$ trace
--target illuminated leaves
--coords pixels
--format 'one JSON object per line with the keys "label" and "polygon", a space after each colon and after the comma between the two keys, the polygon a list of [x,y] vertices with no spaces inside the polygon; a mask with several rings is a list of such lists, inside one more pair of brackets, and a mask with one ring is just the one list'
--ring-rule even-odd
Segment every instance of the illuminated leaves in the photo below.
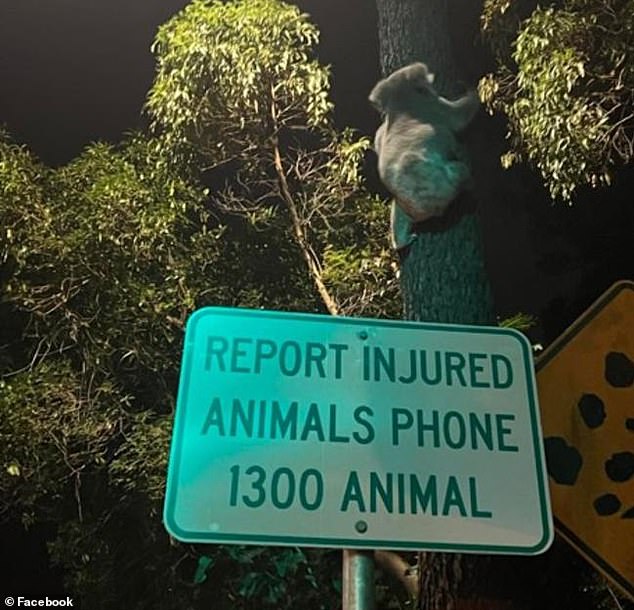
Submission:
{"label": "illuminated leaves", "polygon": [[521,10],[528,14],[525,1],[511,8],[501,0],[487,0],[483,15],[483,28],[495,50],[499,66],[497,74],[485,77],[480,84],[480,93],[490,112],[501,111],[508,116],[511,151],[501,158],[505,168],[520,160],[528,160],[539,169],[552,197],[571,202],[576,188],[582,185],[598,186],[609,185],[615,167],[634,158],[634,31],[634,1],[623,2],[596,0],[566,0],[561,8],[535,8],[525,20]]}
{"label": "illuminated leaves", "polygon": [[318,31],[296,7],[274,0],[243,0],[227,3],[196,0],[159,29],[153,48],[158,64],[156,79],[146,102],[155,129],[163,133],[172,147],[193,145],[203,152],[208,161],[218,162],[258,145],[269,137],[272,124],[303,128],[325,126],[332,106],[328,99],[328,70],[310,57],[318,39]]}
{"label": "illuminated leaves", "polygon": [[[331,127],[328,70],[312,58],[319,32],[296,7],[274,0],[222,2],[197,0],[160,28],[154,47],[158,65],[157,77],[147,99],[147,108],[166,154],[173,158],[185,159],[200,170],[200,179],[216,186],[209,192],[209,208],[247,222],[250,228],[268,239],[267,254],[273,254],[273,244],[299,256],[295,262],[305,266],[317,292],[310,308],[350,315],[365,315],[392,307],[396,300],[395,278],[379,273],[372,260],[387,260],[385,241],[387,235],[385,206],[379,223],[372,223],[377,205],[362,189],[361,165],[370,143],[347,129],[339,133]],[[331,256],[340,245],[346,253],[348,281],[342,281],[341,258]],[[330,263],[337,259],[336,270]]]}

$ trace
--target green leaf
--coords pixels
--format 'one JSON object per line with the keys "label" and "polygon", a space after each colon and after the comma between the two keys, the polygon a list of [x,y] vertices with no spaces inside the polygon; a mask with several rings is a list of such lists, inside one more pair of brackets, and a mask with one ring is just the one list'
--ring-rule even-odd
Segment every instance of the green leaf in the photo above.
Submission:
{"label": "green leaf", "polygon": [[7,466],[6,470],[8,474],[15,477],[20,476],[21,472],[19,465],[17,463],[13,463],[8,466]]}
{"label": "green leaf", "polygon": [[193,581],[194,584],[201,584],[207,580],[207,575],[209,570],[213,567],[215,561],[211,556],[203,555],[199,557]]}

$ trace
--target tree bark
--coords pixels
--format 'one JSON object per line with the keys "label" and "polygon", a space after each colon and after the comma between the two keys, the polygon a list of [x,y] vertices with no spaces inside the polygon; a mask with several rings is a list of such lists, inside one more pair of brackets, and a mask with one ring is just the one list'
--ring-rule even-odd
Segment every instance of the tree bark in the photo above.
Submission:
{"label": "tree bark", "polygon": [[[475,202],[472,193],[464,193],[451,207],[445,217],[421,223],[419,237],[404,257],[401,273],[404,319],[469,324],[492,324],[493,317],[489,286],[485,269],[477,217],[473,211]],[[413,61],[423,61],[436,76],[435,85],[441,94],[451,98],[459,92],[460,76],[454,61],[450,41],[446,0],[377,0],[380,54],[382,73],[386,75]]]}
{"label": "tree bark", "polygon": [[[401,267],[401,283],[404,319],[465,324],[491,324],[494,320],[474,197],[471,193],[466,193],[453,203],[445,217],[421,223],[417,239],[403,256]],[[380,56],[382,72],[385,77],[395,70],[414,61],[423,61],[436,76],[435,85],[442,95],[449,98],[458,95],[460,78],[451,47],[446,0],[377,0]],[[465,597],[465,589],[470,589],[474,568],[479,573],[486,559],[456,555],[421,553],[418,559],[418,609],[423,610],[447,610],[468,607],[457,599]]]}

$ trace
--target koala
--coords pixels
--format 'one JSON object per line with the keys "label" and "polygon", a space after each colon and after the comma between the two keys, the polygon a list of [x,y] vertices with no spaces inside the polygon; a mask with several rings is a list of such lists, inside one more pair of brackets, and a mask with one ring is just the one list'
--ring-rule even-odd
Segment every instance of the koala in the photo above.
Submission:
{"label": "koala", "polygon": [[375,134],[374,149],[378,157],[378,170],[381,180],[394,197],[391,214],[392,242],[396,249],[404,248],[415,240],[411,225],[443,214],[450,204],[471,181],[471,173],[465,152],[455,136],[468,125],[481,106],[476,91],[471,91],[453,102],[440,96],[433,87],[434,76],[424,63],[413,63],[398,70],[376,84],[368,99],[385,118]]}

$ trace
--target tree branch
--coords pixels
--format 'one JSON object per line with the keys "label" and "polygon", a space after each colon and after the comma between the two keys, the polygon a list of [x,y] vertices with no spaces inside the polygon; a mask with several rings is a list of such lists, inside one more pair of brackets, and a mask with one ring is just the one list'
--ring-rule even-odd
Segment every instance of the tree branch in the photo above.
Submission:
{"label": "tree branch", "polygon": [[[308,240],[295,203],[290,191],[282,163],[277,132],[277,120],[275,102],[271,102],[271,114],[275,127],[274,134],[272,138],[274,166],[276,172],[281,195],[289,212],[294,236],[305,260],[310,274],[326,308],[331,315],[338,315],[339,307],[335,299],[329,292],[322,278],[321,265]],[[273,99],[273,90],[271,94]]]}

